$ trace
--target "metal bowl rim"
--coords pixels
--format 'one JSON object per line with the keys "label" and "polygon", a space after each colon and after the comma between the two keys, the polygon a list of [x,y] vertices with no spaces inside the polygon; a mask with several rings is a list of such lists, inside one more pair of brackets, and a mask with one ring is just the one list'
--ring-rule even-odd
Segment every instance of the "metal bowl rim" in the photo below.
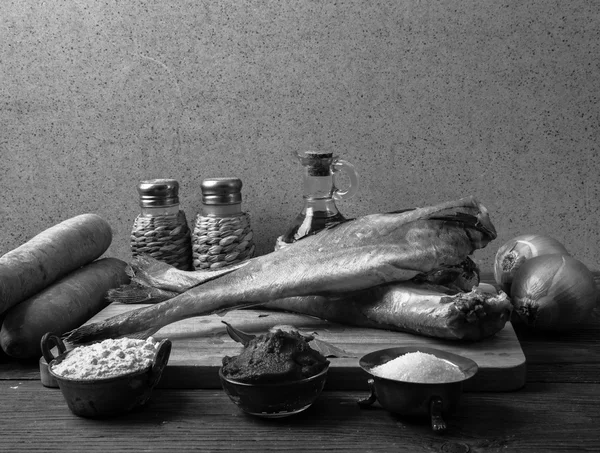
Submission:
{"label": "metal bowl rim", "polygon": [[[424,386],[435,386],[460,383],[464,382],[472,378],[479,370],[477,363],[471,359],[458,354],[427,346],[401,346],[397,347],[386,348],[372,351],[362,356],[359,360],[359,366],[366,372],[375,379],[375,381],[379,380],[397,383]],[[368,357],[381,355],[388,352],[392,356],[391,360],[411,352],[416,352],[431,353],[437,357],[449,361],[460,368],[465,375],[463,379],[439,382],[419,382],[402,380],[384,377],[373,374],[370,367],[365,363],[365,359]],[[457,359],[467,362],[469,366],[465,368],[455,361]],[[450,357],[440,357],[439,354]]]}

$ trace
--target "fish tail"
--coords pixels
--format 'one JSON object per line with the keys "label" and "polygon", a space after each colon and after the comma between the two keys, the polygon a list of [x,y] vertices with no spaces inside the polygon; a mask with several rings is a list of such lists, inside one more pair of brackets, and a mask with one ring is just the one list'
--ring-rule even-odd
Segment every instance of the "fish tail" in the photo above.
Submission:
{"label": "fish tail", "polygon": [[175,321],[166,316],[160,316],[163,310],[162,304],[157,304],[122,313],[101,321],[85,324],[77,328],[63,334],[62,338],[67,342],[78,345],[104,340],[124,337],[133,338],[146,338],[153,335],[166,324]]}
{"label": "fish tail", "polygon": [[73,344],[83,344],[112,338],[129,337],[136,336],[140,338],[151,336],[164,326],[190,317],[210,314],[229,307],[234,307],[244,304],[234,301],[220,298],[219,294],[223,291],[218,287],[216,292],[210,293],[200,290],[198,294],[192,291],[184,293],[163,302],[145,306],[122,313],[100,321],[87,323],[63,335],[64,340]]}
{"label": "fish tail", "polygon": [[78,328],[64,334],[62,339],[73,345],[82,345],[109,339],[113,339],[125,337],[135,339],[146,339],[155,334],[160,329],[159,325],[136,331],[125,332],[121,332],[118,325],[111,326],[106,322],[100,322],[83,325]]}
{"label": "fish tail", "polygon": [[110,289],[107,294],[107,297],[110,302],[117,302],[127,304],[153,304],[165,301],[178,295],[179,293],[154,287],[132,283],[127,285],[122,285],[116,288]]}

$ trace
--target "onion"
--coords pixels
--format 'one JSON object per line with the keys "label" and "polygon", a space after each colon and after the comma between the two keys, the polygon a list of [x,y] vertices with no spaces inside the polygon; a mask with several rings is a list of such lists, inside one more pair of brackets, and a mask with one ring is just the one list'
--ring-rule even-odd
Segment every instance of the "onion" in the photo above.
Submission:
{"label": "onion", "polygon": [[570,256],[557,254],[540,256],[529,259],[522,265],[514,277],[511,288],[512,295],[511,300],[515,311],[526,324],[538,330],[557,331],[572,329],[589,317],[596,304],[597,290],[593,274],[583,263]]}
{"label": "onion", "polygon": [[495,281],[505,293],[510,296],[511,286],[515,273],[526,260],[538,256],[552,254],[560,254],[569,255],[568,251],[559,241],[547,236],[537,234],[519,235],[510,240],[500,247],[495,257],[494,268],[494,273]]}

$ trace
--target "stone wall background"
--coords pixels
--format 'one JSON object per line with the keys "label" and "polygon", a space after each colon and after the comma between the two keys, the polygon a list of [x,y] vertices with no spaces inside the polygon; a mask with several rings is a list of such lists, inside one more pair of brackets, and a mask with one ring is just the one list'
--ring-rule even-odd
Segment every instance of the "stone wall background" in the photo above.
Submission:
{"label": "stone wall background", "polygon": [[485,270],[490,270],[497,247],[513,236],[527,232],[549,234],[562,241],[573,254],[593,269],[599,267],[600,158],[597,149],[600,127],[599,85],[600,73],[600,9],[594,0],[463,1],[365,0],[343,1],[231,0],[23,1],[0,4],[0,254],[5,253],[54,223],[84,212],[96,212],[106,218],[114,229],[114,241],[107,254],[129,260],[128,239],[133,220],[138,214],[136,183],[143,178],[172,177],[181,183],[181,206],[191,220],[200,208],[200,182],[207,177],[236,176],[243,180],[244,209],[251,213],[258,253],[266,254],[302,205],[299,168],[290,157],[293,152],[309,148],[329,150],[355,164],[362,185],[357,196],[338,205],[347,217],[434,203],[473,194],[486,205],[500,237],[475,256]]}

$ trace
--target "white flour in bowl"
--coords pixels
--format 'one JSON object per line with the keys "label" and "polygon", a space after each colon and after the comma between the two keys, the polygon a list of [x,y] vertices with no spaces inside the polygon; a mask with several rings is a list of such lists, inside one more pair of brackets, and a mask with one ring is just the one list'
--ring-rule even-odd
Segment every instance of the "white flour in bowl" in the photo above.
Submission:
{"label": "white flour in bowl", "polygon": [[91,380],[112,377],[144,369],[152,364],[156,354],[158,343],[151,337],[146,340],[131,339],[127,338],[105,340],[101,342],[85,346],[78,347],[69,352],[66,358],[51,368],[54,373],[65,378]]}
{"label": "white flour in bowl", "polygon": [[431,354],[417,351],[405,354],[380,365],[371,368],[371,371],[374,375],[385,378],[410,382],[429,383],[442,383],[462,380],[466,377],[459,367],[448,361]]}

